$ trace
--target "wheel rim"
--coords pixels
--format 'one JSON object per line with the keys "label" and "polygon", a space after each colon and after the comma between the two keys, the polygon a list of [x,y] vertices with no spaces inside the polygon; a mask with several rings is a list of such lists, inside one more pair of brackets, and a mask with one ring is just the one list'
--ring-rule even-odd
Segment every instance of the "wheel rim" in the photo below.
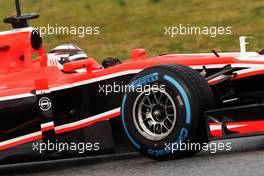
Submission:
{"label": "wheel rim", "polygon": [[133,120],[136,127],[139,133],[146,138],[153,141],[163,140],[165,138],[172,132],[176,123],[177,115],[177,111],[176,106],[170,94],[164,90],[157,89],[156,88],[154,92],[151,88],[138,95],[135,101],[133,108]]}

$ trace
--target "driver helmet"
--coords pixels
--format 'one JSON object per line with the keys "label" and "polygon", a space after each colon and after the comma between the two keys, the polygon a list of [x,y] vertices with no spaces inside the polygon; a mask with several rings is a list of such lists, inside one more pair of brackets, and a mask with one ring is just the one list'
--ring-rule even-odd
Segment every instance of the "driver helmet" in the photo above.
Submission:
{"label": "driver helmet", "polygon": [[[47,62],[47,66],[56,66],[61,70],[63,70],[63,65],[66,63],[73,62],[86,59],[88,58],[88,55],[78,47],[76,45],[72,44],[65,44],[58,46],[53,49],[48,53]],[[79,69],[81,70],[77,70],[77,72],[87,71],[84,69]]]}

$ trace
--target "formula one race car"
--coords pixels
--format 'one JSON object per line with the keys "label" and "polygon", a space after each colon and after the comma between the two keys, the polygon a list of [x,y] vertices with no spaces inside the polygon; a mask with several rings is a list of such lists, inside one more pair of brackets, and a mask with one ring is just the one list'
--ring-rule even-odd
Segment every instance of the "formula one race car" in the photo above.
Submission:
{"label": "formula one race car", "polygon": [[[43,48],[41,36],[37,30],[29,26],[28,20],[38,18],[38,14],[21,14],[19,1],[16,0],[17,15],[3,21],[12,25],[14,29],[0,33],[0,155],[1,163],[5,163],[69,157],[83,155],[91,155],[114,152],[128,140],[133,147],[148,157],[159,160],[191,156],[198,152],[201,148],[178,150],[168,145],[182,143],[189,144],[193,143],[204,144],[213,140],[264,134],[264,57],[262,53],[246,52],[245,36],[240,38],[241,52],[235,53],[218,53],[214,51],[210,54],[168,54],[146,59],[146,53],[144,49],[133,49],[130,59],[121,63],[119,59],[113,58],[107,58],[101,66],[93,59],[88,57],[81,49],[74,45],[61,45],[47,54]],[[32,59],[34,52],[38,55],[37,59]],[[124,133],[126,137],[122,136],[122,128]]]}

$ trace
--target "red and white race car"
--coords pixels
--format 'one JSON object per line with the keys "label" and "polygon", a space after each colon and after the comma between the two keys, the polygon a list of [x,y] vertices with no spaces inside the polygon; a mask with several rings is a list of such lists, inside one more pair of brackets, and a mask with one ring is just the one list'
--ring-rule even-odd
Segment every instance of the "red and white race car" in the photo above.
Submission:
{"label": "red and white race car", "polygon": [[[89,143],[88,151],[81,153],[96,154],[113,152],[114,147],[123,141],[121,127],[134,148],[150,158],[157,159],[167,159],[190,156],[198,152],[200,150],[172,150],[167,144],[176,143],[197,143],[202,144],[213,140],[256,135],[262,135],[264,131],[264,57],[262,52],[246,52],[245,36],[240,38],[241,52],[235,53],[220,53],[214,52],[206,54],[167,54],[147,59],[145,49],[134,49],[129,60],[122,62],[115,58],[107,58],[101,66],[95,59],[89,57],[78,47],[70,44],[57,47],[49,53],[45,52],[39,32],[28,25],[28,20],[38,18],[38,14],[21,14],[18,0],[16,0],[17,10],[17,15],[3,21],[12,24],[13,30],[0,33],[0,159],[2,163],[17,162],[30,159],[33,155],[35,160],[49,157],[56,158],[80,155],[75,151],[67,151],[58,150],[55,146],[52,151],[43,148],[44,152],[40,154],[32,147],[43,146],[39,144],[72,144]],[[35,59],[31,59],[34,54],[39,56]]]}

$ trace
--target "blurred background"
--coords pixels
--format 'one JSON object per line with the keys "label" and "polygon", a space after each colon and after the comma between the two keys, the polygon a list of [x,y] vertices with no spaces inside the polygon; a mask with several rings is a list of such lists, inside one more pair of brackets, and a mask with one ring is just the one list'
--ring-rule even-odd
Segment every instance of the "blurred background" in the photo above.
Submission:
{"label": "blurred background", "polygon": [[[220,0],[216,1],[208,0],[55,0],[21,0],[23,12],[36,12],[40,14],[40,18],[30,22],[34,26],[48,26],[46,24],[64,26],[100,26],[100,35],[88,35],[84,38],[68,35],[54,35],[44,36],[45,47],[49,50],[58,45],[65,43],[74,43],[87,52],[90,57],[96,58],[99,62],[110,56],[125,59],[130,57],[130,51],[134,48],[142,47],[146,49],[149,57],[162,53],[184,53],[209,52],[213,49],[220,51],[239,51],[239,46],[238,37],[242,35],[253,37],[250,41],[249,50],[254,51],[261,51],[264,47],[264,0]],[[178,26],[179,24],[197,26],[232,26],[232,35],[220,35],[214,38],[204,35],[180,35],[173,38],[164,35],[165,30],[165,26]],[[0,5],[1,9],[0,14],[1,19],[8,17],[15,14],[15,9],[14,0],[1,0]],[[9,25],[0,23],[0,31],[10,29]]]}

